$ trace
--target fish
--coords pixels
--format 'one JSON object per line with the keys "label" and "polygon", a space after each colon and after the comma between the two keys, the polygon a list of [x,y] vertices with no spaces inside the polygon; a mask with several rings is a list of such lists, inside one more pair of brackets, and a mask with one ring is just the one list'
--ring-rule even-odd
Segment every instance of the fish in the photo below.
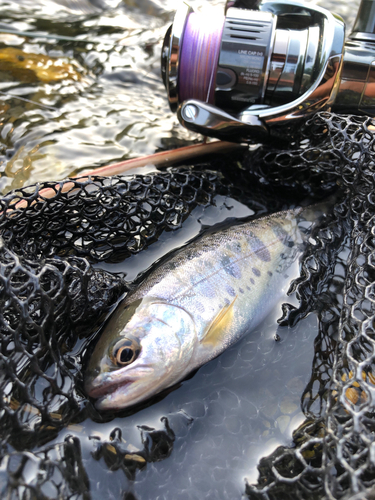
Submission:
{"label": "fish", "polygon": [[82,77],[83,69],[74,61],[64,57],[51,57],[46,55],[26,52],[20,49],[11,47],[0,48],[0,59],[1,71],[8,73],[12,79],[25,83],[32,83],[36,82],[51,83],[69,79],[75,81],[79,81]]}
{"label": "fish", "polygon": [[289,287],[291,279],[288,272],[302,253],[303,238],[297,221],[302,209],[296,208],[210,232],[192,241],[154,269],[142,283],[121,302],[104,328],[90,358],[84,378],[84,384],[87,395],[95,400],[95,407],[99,410],[120,410],[140,403],[183,380],[192,372],[217,356],[252,330],[267,316],[280,299],[285,288]]}

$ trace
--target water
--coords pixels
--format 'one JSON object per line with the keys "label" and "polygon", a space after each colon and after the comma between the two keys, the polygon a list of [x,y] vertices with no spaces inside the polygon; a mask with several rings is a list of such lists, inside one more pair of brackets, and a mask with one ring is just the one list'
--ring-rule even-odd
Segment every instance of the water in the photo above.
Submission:
{"label": "water", "polygon": [[[20,0],[16,2],[0,0],[1,15],[0,28],[25,32],[43,32],[50,38],[30,37],[0,32],[0,167],[0,191],[4,193],[14,188],[44,180],[59,179],[114,162],[152,153],[158,150],[191,143],[197,136],[183,129],[169,109],[160,74],[160,47],[167,27],[172,21],[176,3],[170,0],[144,0],[139,2],[112,0],[60,0]],[[324,7],[332,8],[352,21],[356,9],[352,3],[324,2]],[[207,9],[208,2],[190,1],[194,9]],[[34,62],[29,69],[22,60],[29,54],[34,54]],[[219,7],[224,3],[217,0],[209,3],[209,7]],[[68,39],[54,39],[53,35]]]}
{"label": "water", "polygon": [[[160,48],[167,26],[173,19],[175,5],[172,1],[152,2],[101,2],[107,9],[89,13],[85,12],[88,2],[78,2],[28,1],[12,2],[2,1],[0,5],[2,13],[1,27],[8,30],[34,31],[71,37],[74,41],[49,38],[29,38],[0,32],[0,50],[5,51],[6,59],[0,60],[0,92],[1,134],[3,149],[0,186],[2,192],[36,181],[58,179],[113,162],[152,153],[160,149],[168,149],[170,145],[191,143],[197,137],[178,126],[175,117],[170,112],[160,74]],[[31,70],[23,67],[19,58],[25,56],[24,52],[36,54],[35,67]],[[62,79],[58,72],[62,63],[67,77]],[[38,63],[47,70],[36,72]],[[73,9],[67,9],[63,5],[70,5]],[[19,52],[9,53],[10,48]]]}
{"label": "water", "polygon": [[[160,76],[160,46],[168,24],[172,21],[176,3],[170,0],[146,0],[138,1],[98,0],[90,2],[81,0],[21,0],[14,2],[0,0],[1,16],[0,27],[0,76],[0,190],[4,193],[11,189],[39,181],[63,178],[107,164],[196,141],[198,137],[182,128],[170,111]],[[246,482],[257,482],[259,461],[281,445],[291,446],[293,432],[307,419],[302,410],[304,388],[313,379],[314,339],[318,332],[318,318],[313,313],[293,328],[279,327],[276,321],[281,315],[279,304],[272,315],[254,332],[196,373],[193,377],[134,413],[103,417],[92,410],[87,420],[72,423],[48,444],[61,444],[67,436],[78,437],[82,448],[82,458],[92,499],[112,498],[163,499],[242,498]],[[142,269],[147,268],[168,250],[181,244],[196,234],[202,225],[231,216],[249,216],[249,208],[239,204],[231,212],[225,209],[225,200],[219,200],[216,213],[199,209],[187,221],[182,230],[168,235],[146,251],[121,265],[130,281]],[[324,7],[334,9],[352,23],[356,9],[352,3],[324,2]],[[5,33],[5,30],[45,33],[36,38]],[[50,480],[43,491],[47,498],[56,498],[57,492]],[[31,68],[22,64],[26,53],[35,54]],[[24,473],[30,482],[36,476],[32,466]],[[209,6],[219,6],[223,3],[215,0]],[[202,5],[197,1],[191,1],[195,9]],[[107,270],[119,271],[109,264]]]}

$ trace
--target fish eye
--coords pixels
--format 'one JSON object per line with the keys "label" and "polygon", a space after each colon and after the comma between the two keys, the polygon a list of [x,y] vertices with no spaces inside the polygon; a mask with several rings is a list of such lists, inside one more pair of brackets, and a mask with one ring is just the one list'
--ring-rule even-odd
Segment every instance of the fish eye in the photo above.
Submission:
{"label": "fish eye", "polygon": [[115,343],[111,349],[110,357],[114,365],[121,367],[129,365],[137,359],[140,351],[140,347],[138,343],[134,340],[130,339],[121,339]]}

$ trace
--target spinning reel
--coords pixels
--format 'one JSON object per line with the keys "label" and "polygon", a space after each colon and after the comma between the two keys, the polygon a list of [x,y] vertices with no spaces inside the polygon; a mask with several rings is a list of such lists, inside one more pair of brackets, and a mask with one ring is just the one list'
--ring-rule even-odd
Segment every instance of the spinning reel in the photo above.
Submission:
{"label": "spinning reel", "polygon": [[299,2],[283,0],[265,0],[256,11],[246,8],[246,1],[227,1],[224,15],[206,17],[195,12],[185,3],[180,7],[164,39],[161,62],[163,79],[172,111],[176,111],[180,122],[188,129],[223,140],[240,141],[259,139],[265,136],[285,134],[288,124],[315,112],[323,110],[375,116],[375,0],[362,0],[353,31],[345,41],[345,25],[342,18],[322,8]]}

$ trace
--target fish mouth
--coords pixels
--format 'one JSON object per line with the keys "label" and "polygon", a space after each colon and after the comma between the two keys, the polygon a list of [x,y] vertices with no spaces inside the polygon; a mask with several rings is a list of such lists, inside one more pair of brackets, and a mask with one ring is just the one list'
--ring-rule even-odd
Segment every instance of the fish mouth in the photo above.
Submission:
{"label": "fish mouth", "polygon": [[124,389],[131,384],[132,380],[128,379],[129,380],[114,381],[110,382],[108,379],[100,380],[94,379],[86,385],[86,391],[88,395],[94,399],[103,399],[116,391],[120,387]]}
{"label": "fish mouth", "polygon": [[[101,410],[117,411],[134,405],[138,400],[138,398],[133,396],[129,399],[127,392],[129,392],[129,388],[134,381],[130,380],[127,380],[120,383],[117,382],[105,387],[102,385],[96,388],[89,395],[95,399],[94,405],[97,410]],[[140,395],[142,400],[142,393],[140,393]]]}
{"label": "fish mouth", "polygon": [[85,387],[86,392],[89,397],[96,400],[94,404],[95,408],[99,410],[116,410],[125,408],[134,404],[140,400],[144,399],[144,384],[139,385],[140,379],[145,380],[145,378],[149,380],[150,375],[155,372],[151,367],[145,366],[126,376],[122,375],[124,378],[119,377],[119,372],[114,377],[114,373],[105,373],[93,378],[88,377]]}

